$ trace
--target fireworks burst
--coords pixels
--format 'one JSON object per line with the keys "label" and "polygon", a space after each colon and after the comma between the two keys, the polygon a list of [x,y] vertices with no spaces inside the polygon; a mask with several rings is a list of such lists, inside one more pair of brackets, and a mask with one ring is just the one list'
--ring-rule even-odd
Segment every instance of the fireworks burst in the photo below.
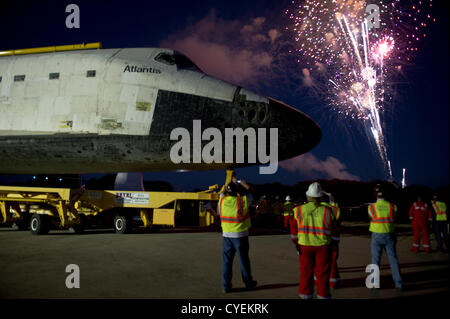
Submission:
{"label": "fireworks burst", "polygon": [[[310,73],[314,71],[317,65],[321,65],[321,73],[325,69],[327,81],[327,98],[330,105],[338,114],[358,120],[363,124],[368,134],[372,137],[389,178],[392,178],[392,172],[388,158],[384,133],[380,116],[388,98],[389,83],[395,72],[401,69],[401,63],[410,61],[414,53],[418,51],[417,43],[426,36],[425,29],[428,23],[435,20],[427,13],[432,5],[432,0],[422,1],[412,4],[408,1],[392,0],[388,1],[380,0],[370,6],[365,0],[305,0],[296,5],[295,10],[285,12],[293,21],[292,31],[294,31],[299,57],[298,62],[305,64]],[[379,22],[373,14],[374,10],[378,11]]]}

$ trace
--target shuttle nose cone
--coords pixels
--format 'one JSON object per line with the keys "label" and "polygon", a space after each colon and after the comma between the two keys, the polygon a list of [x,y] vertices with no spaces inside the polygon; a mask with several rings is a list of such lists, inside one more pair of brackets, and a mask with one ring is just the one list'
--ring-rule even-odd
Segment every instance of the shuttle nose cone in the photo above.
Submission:
{"label": "shuttle nose cone", "polygon": [[322,134],[319,127],[309,116],[286,104],[271,98],[269,98],[269,105],[270,115],[268,123],[266,125],[271,128],[278,128],[278,143],[279,161],[283,160],[308,152],[320,142]]}

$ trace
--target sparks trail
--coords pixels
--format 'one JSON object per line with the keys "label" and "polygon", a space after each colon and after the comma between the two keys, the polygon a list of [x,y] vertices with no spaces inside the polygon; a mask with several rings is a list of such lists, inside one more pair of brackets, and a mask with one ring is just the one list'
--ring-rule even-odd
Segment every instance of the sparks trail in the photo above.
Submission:
{"label": "sparks trail", "polygon": [[364,127],[369,139],[374,141],[388,177],[392,180],[392,170],[388,156],[382,118],[384,108],[389,107],[391,84],[401,68],[402,63],[409,62],[418,49],[418,42],[426,36],[425,29],[430,21],[435,21],[428,12],[432,6],[432,0],[422,1],[379,0],[376,4],[380,15],[379,24],[375,27],[373,21],[369,21],[367,9],[369,4],[365,1],[357,0],[306,0],[292,3],[297,8],[285,11],[293,22],[291,29],[294,33],[297,44],[298,62],[304,64],[309,75],[313,72],[325,74],[327,79],[325,87],[328,103],[339,115],[356,120]]}

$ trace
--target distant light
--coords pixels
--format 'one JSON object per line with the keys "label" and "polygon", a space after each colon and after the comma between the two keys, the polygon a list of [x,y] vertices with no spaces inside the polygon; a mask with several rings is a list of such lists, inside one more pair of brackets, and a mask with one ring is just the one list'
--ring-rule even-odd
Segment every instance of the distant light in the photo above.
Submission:
{"label": "distant light", "polygon": [[403,190],[406,186],[406,168],[403,168],[403,171],[402,174],[403,172],[402,176],[403,174],[402,179],[402,188]]}
{"label": "distant light", "polygon": [[59,178],[59,181],[62,181],[62,178]]}
{"label": "distant light", "polygon": [[45,180],[48,180],[48,177],[45,177]]}
{"label": "distant light", "polygon": [[35,180],[37,177],[35,176],[31,177]]}

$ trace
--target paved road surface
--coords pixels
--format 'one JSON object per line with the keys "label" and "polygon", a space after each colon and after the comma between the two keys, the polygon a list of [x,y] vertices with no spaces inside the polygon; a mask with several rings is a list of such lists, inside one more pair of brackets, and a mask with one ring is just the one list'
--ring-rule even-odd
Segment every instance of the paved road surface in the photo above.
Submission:
{"label": "paved road surface", "polygon": [[[29,231],[17,231],[10,228],[0,228],[0,298],[190,298],[218,299],[222,298],[277,299],[296,299],[299,277],[298,258],[288,235],[258,235],[250,237],[250,255],[253,274],[259,285],[257,290],[244,292],[237,260],[234,265],[233,292],[229,294],[222,293],[220,284],[221,264],[221,234],[217,232],[163,231],[159,233],[138,233],[120,236],[111,230],[91,230],[79,235],[65,231],[52,231],[46,236],[32,236]],[[365,287],[366,265],[370,263],[370,241],[367,232],[344,235],[341,241],[341,248],[338,262],[342,278],[342,288],[332,291],[332,298],[387,298],[417,296],[433,294],[449,294],[449,256],[440,252],[430,254],[409,252],[413,237],[407,230],[399,235],[397,249],[406,290],[399,295],[394,289],[387,258],[383,255],[381,274],[381,288],[374,293]],[[68,264],[77,264],[80,268],[80,289],[68,289],[65,285],[66,275],[65,269]],[[432,245],[436,245],[432,235]]]}

